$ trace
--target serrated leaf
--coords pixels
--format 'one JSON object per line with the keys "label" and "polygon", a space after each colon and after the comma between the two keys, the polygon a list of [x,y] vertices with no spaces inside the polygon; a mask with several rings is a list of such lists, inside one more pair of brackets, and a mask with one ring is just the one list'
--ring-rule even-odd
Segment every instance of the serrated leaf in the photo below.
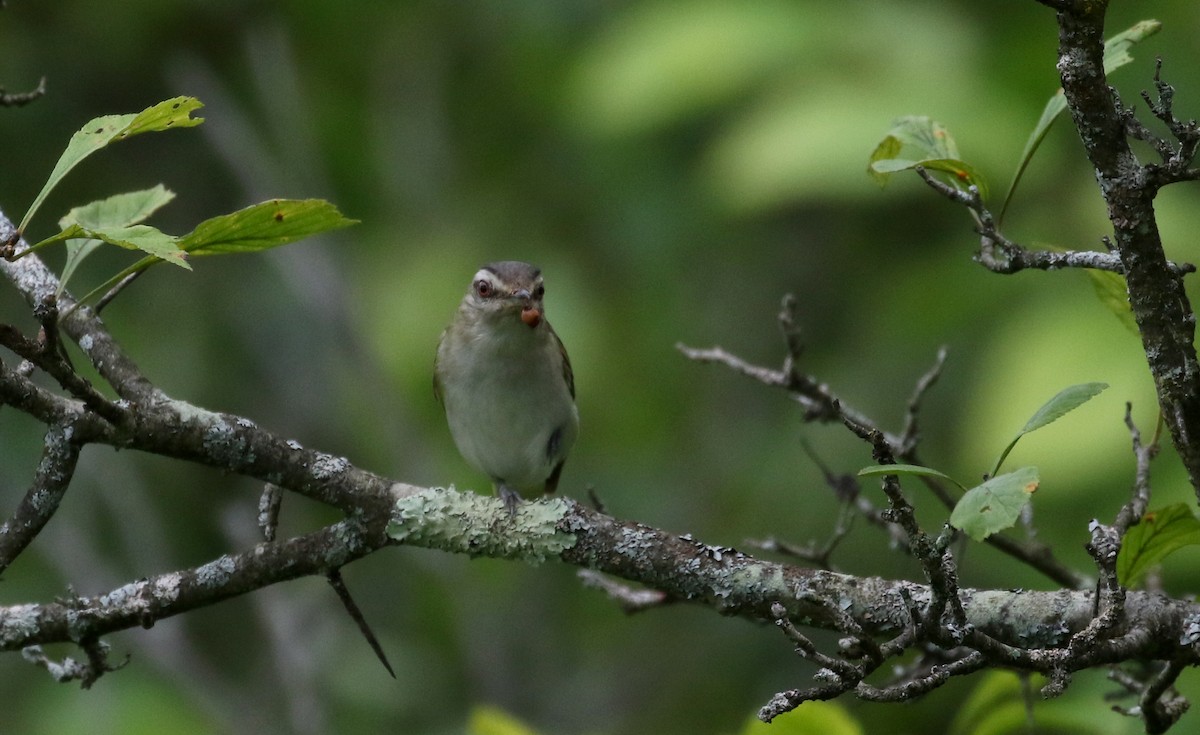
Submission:
{"label": "serrated leaf", "polygon": [[1026,434],[1041,428],[1055,421],[1071,411],[1077,408],[1106,389],[1108,384],[1100,382],[1092,382],[1070,386],[1062,390],[1047,402],[1028,420],[1021,433]]}
{"label": "serrated leaf", "polygon": [[74,223],[57,234],[38,243],[30,249],[43,247],[56,242],[73,239],[95,239],[127,249],[143,251],[154,257],[190,270],[191,268],[186,259],[187,254],[178,248],[178,239],[150,226],[142,224],[102,229],[92,229]]}
{"label": "serrated leaf", "polygon": [[1098,382],[1070,386],[1062,390],[1040,407],[1008,444],[997,460],[990,474],[995,475],[1004,461],[1020,439],[1027,434],[1050,424],[1094,397],[1107,388],[1109,384]]}
{"label": "serrated leaf", "polygon": [[[997,219],[998,223],[1002,223],[1009,204],[1028,164],[1052,125],[1066,108],[1066,100],[1063,92],[1060,88],[1048,101],[1039,120],[1028,138],[1007,191]],[[1103,62],[1105,74],[1109,74],[1134,60],[1129,53],[1130,46],[1161,30],[1161,23],[1155,20],[1143,20],[1128,29],[1111,37],[1105,44]]]}
{"label": "serrated leaf", "polygon": [[[212,218],[203,222],[190,233],[177,241],[180,250],[188,256],[251,252],[284,245],[301,238],[355,224],[357,220],[345,218],[333,205],[323,200],[273,200],[255,205],[233,213]],[[87,294],[80,301],[85,302],[97,295],[106,292],[129,276],[147,269],[160,261],[158,257],[148,256],[127,267]]]}
{"label": "serrated leaf", "polygon": [[947,481],[965,490],[964,486],[952,477],[935,469],[922,466],[906,464],[892,464],[890,465],[875,465],[862,468],[857,474],[863,477],[870,477],[891,475],[902,476],[924,476],[933,477]]}
{"label": "serrated leaf", "polygon": [[913,169],[920,165],[928,170],[948,174],[943,178],[950,184],[964,190],[972,184],[978,188],[981,197],[986,199],[988,191],[985,179],[977,169],[961,160],[954,139],[941,124],[925,116],[910,116],[897,119],[887,134],[876,147],[869,159],[868,172],[882,187],[893,172]]}
{"label": "serrated leaf", "polygon": [[194,126],[203,122],[203,118],[190,118],[191,112],[203,106],[197,99],[189,97],[177,97],[160,103],[135,114],[101,116],[91,120],[73,135],[43,187],[24,216],[18,229],[23,233],[29,222],[49,193],[73,168],[90,155],[112,143],[142,133]]}
{"label": "serrated leaf", "polygon": [[317,199],[302,200],[270,200],[230,214],[218,216],[201,223],[180,241],[180,247],[191,255],[204,255],[253,252],[281,246],[306,237],[356,224],[357,220],[347,219],[329,202]]}
{"label": "serrated leaf", "polygon": [[957,503],[950,517],[950,523],[976,541],[982,541],[991,535],[1014,525],[1039,484],[1037,467],[1025,467],[1012,472],[994,477],[968,491]]}
{"label": "serrated leaf", "polygon": [[[101,229],[109,227],[125,227],[142,222],[160,208],[171,201],[175,195],[160,184],[150,189],[120,194],[71,209],[59,222],[60,228],[65,229],[74,223],[87,228]],[[67,257],[59,281],[60,294],[78,267],[103,241],[89,237],[89,239],[71,239],[66,241]]]}
{"label": "serrated leaf", "polygon": [[1108,271],[1104,271],[1093,269],[1084,269],[1099,299],[1133,335],[1139,335],[1138,328],[1129,303],[1124,275]]}
{"label": "serrated leaf", "polygon": [[1139,42],[1161,30],[1162,24],[1156,20],[1150,19],[1140,21],[1129,28],[1113,36],[1105,42],[1103,61],[1104,70],[1106,75],[1134,60],[1129,51],[1132,45]]}
{"label": "serrated leaf", "polygon": [[160,184],[150,189],[119,194],[71,209],[59,222],[60,227],[65,229],[71,224],[78,224],[86,228],[101,229],[112,227],[125,227],[143,222],[158,209],[173,200],[175,194]]}
{"label": "serrated leaf", "polygon": [[1170,554],[1185,547],[1200,545],[1200,522],[1186,503],[1180,503],[1146,513],[1139,523],[1130,528],[1124,537],[1117,561],[1118,580],[1123,586],[1130,587],[1137,583],[1146,572]]}

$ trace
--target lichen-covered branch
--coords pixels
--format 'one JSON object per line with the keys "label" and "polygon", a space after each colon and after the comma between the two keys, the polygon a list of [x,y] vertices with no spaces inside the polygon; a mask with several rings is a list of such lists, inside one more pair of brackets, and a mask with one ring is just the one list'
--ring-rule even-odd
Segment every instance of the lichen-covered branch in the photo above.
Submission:
{"label": "lichen-covered branch", "polygon": [[53,426],[45,435],[43,454],[35,473],[33,482],[11,517],[0,526],[0,574],[4,571],[33,540],[56,511],[74,473],[81,447],[72,438],[72,429]]}
{"label": "lichen-covered branch", "polygon": [[[1123,267],[1131,306],[1157,390],[1159,403],[1175,446],[1198,498],[1200,494],[1200,366],[1194,346],[1195,317],[1183,284],[1183,274],[1171,266],[1164,253],[1153,203],[1163,179],[1159,168],[1142,165],[1129,146],[1127,119],[1113,89],[1109,86],[1103,69],[1104,23],[1108,2],[1101,0],[1062,4],[1058,7],[1059,45],[1058,68],[1068,107],[1106,203],[1113,230],[1113,245]],[[1195,153],[1195,140],[1183,141],[1188,155]],[[1160,117],[1169,114],[1169,108],[1159,108]]]}
{"label": "lichen-covered branch", "polygon": [[226,555],[195,568],[167,573],[133,582],[97,596],[81,596],[53,602],[0,606],[0,650],[10,651],[53,642],[83,642],[119,630],[151,625],[157,621],[277,583],[308,575],[321,575],[387,545],[386,537],[372,532],[355,519],[347,519],[314,532],[280,542],[263,543],[240,553]]}

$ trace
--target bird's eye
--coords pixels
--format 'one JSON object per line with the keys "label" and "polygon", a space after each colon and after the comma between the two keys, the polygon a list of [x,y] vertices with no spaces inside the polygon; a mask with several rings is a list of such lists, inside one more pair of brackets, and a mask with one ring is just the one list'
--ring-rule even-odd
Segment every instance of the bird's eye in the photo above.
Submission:
{"label": "bird's eye", "polygon": [[533,294],[535,299],[539,299],[543,298],[545,291],[544,285],[539,284],[535,289]]}
{"label": "bird's eye", "polygon": [[482,279],[475,282],[475,290],[478,296],[482,298],[490,298],[494,293],[494,286],[489,281]]}

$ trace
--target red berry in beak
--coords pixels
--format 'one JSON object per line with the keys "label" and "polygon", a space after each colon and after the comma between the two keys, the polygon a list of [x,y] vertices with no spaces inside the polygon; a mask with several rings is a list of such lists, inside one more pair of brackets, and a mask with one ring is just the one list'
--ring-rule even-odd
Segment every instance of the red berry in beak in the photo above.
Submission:
{"label": "red berry in beak", "polygon": [[532,328],[537,327],[540,323],[542,316],[541,311],[535,307],[527,306],[521,311],[521,320],[527,325]]}

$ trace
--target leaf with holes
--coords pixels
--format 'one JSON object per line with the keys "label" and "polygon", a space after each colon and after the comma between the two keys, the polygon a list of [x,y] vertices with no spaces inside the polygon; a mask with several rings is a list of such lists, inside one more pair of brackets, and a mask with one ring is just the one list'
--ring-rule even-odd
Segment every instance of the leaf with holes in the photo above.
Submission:
{"label": "leaf with holes", "polygon": [[1149,569],[1177,550],[1190,546],[1200,546],[1200,522],[1186,503],[1178,503],[1155,511],[1147,512],[1138,524],[1131,527],[1125,535],[1117,560],[1117,573],[1119,582],[1124,586],[1129,587],[1137,584]]}
{"label": "leaf with holes", "polygon": [[977,541],[982,541],[991,535],[1014,525],[1018,519],[1022,510],[1031,499],[1032,493],[1036,491],[1040,482],[1037,467],[1025,467],[1012,472],[994,477],[968,491],[957,503],[950,517],[950,524]]}
{"label": "leaf with holes", "polygon": [[26,213],[18,229],[23,233],[29,222],[49,193],[75,166],[90,155],[112,143],[139,134],[194,126],[203,122],[203,118],[192,118],[190,114],[204,105],[192,97],[177,97],[159,103],[137,114],[111,115],[94,118],[73,135],[43,187]]}

